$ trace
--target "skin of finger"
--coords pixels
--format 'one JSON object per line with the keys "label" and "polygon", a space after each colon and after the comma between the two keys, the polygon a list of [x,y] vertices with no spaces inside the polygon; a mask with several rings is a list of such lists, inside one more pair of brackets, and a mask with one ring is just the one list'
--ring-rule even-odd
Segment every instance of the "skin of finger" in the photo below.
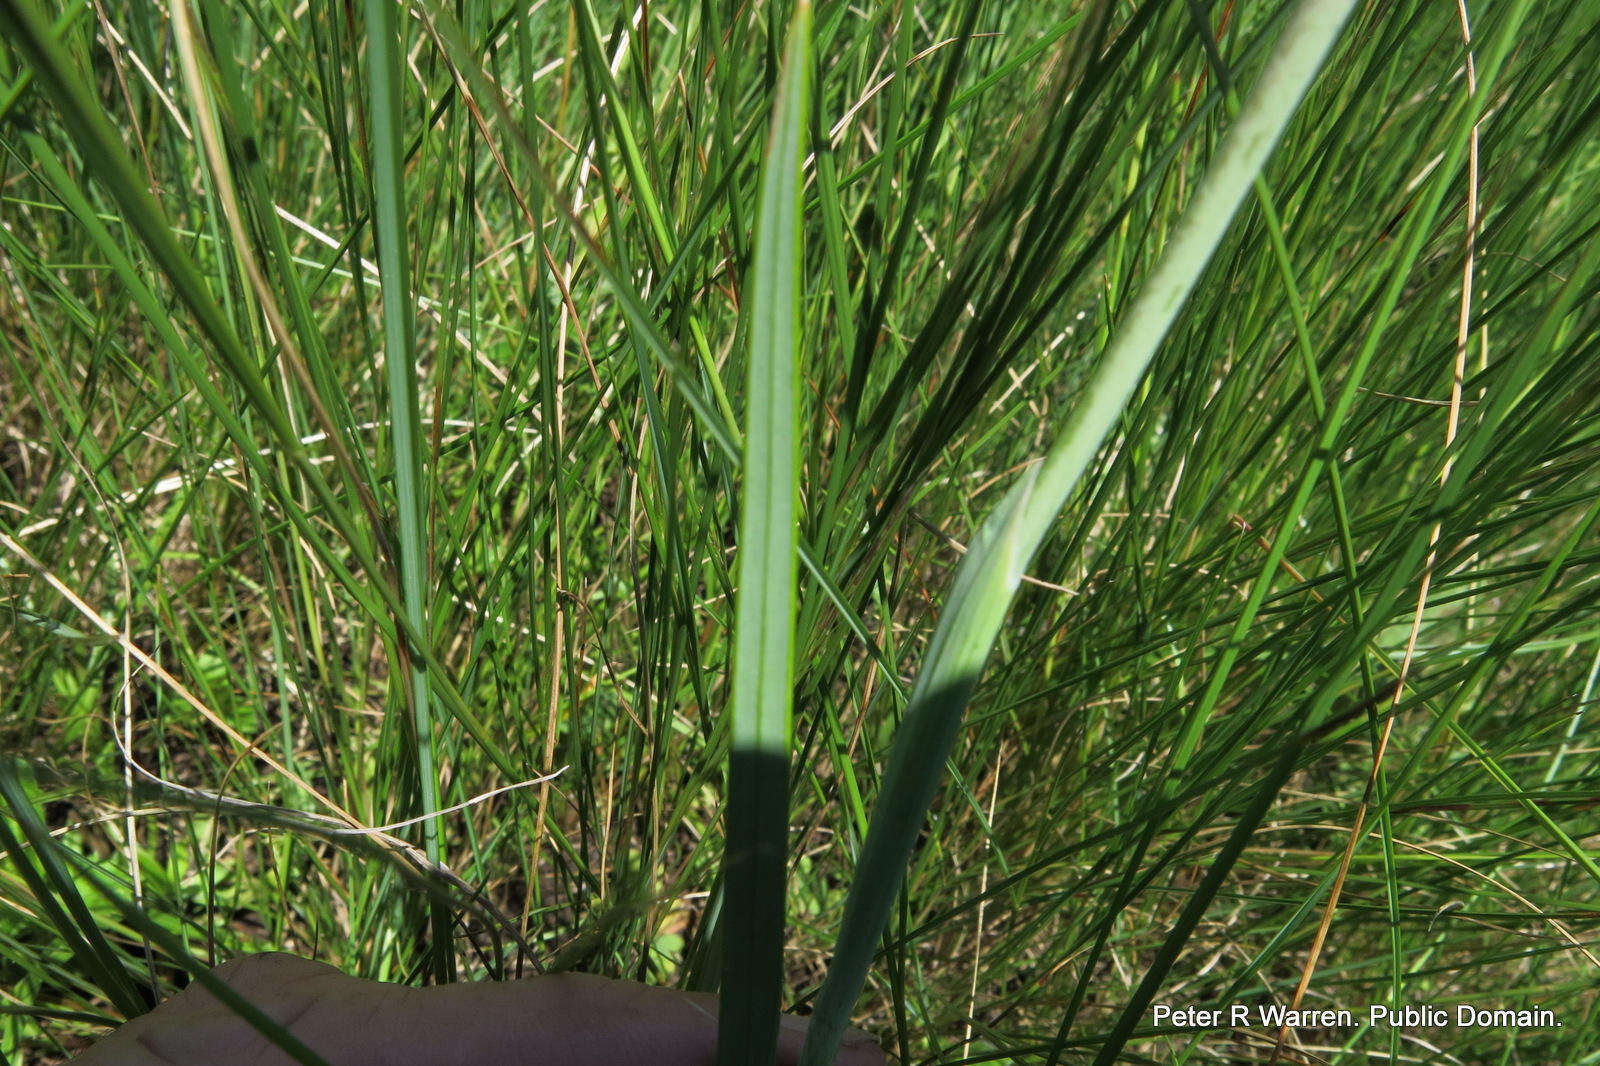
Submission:
{"label": "skin of finger", "polygon": [[[515,1066],[597,1066],[620,1062],[678,1066],[709,1066],[714,1060],[717,998],[578,974],[551,976],[501,984],[463,984],[417,989],[352,978],[327,965],[288,954],[247,956],[218,968],[215,974],[287,1027],[335,1066],[443,1066],[448,1063],[491,1062]],[[245,1066],[287,1066],[291,1060],[197,983],[150,1014],[131,1022],[76,1060],[80,1066],[150,1066],[160,1063],[196,1066],[224,1061]],[[842,1066],[876,1066],[885,1060],[866,1034],[855,1033],[836,1061]],[[780,1037],[779,1062],[789,1066],[798,1061],[805,1020],[785,1015]]]}
{"label": "skin of finger", "polygon": [[[150,1066],[154,1064],[195,1066],[227,1062],[242,1066],[293,1061],[197,981],[147,1014],[131,1020],[75,1059],[74,1066]],[[308,1033],[323,1036],[323,1024],[305,1025],[312,1013],[341,1015],[347,1018],[381,1009],[380,991],[394,987],[350,978],[331,966],[293,955],[268,953],[242,957],[217,967],[212,973],[267,1014],[305,1040]],[[350,1058],[352,1040],[308,1040],[324,1057]],[[338,1004],[334,1013],[318,1009],[324,1004]]]}
{"label": "skin of finger", "polygon": [[[460,1047],[479,1061],[526,1064],[569,1063],[579,1066],[646,1063],[662,1066],[712,1066],[715,1060],[717,997],[652,987],[582,974],[564,974],[501,984],[465,984],[409,991],[408,1007],[420,1022],[447,1032],[452,1020],[474,1015],[485,1020],[459,1035]],[[779,1066],[796,1066],[806,1030],[804,1019],[785,1016],[778,1055]],[[837,1057],[838,1066],[881,1066],[884,1056],[867,1035],[855,1032],[856,1042]]]}

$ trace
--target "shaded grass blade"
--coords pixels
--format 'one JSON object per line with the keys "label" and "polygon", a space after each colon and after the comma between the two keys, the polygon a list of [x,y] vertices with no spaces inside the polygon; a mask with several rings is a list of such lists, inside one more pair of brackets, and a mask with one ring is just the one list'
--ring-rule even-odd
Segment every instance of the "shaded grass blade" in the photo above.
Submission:
{"label": "shaded grass blade", "polygon": [[42,914],[59,935],[82,967],[116,1008],[129,1018],[142,1014],[149,1006],[101,931],[80,894],[76,884],[64,868],[48,830],[24,791],[12,763],[0,760],[0,794],[38,860],[38,870],[25,853],[24,843],[13,834],[5,818],[0,816],[0,844],[31,891]]}
{"label": "shaded grass blade", "polygon": [[[211,969],[192,955],[180,939],[146,914],[143,908],[110,886],[92,861],[58,845],[38,818],[38,813],[22,791],[15,761],[0,760],[0,789],[52,879],[72,886],[68,903],[84,924],[79,927],[97,944],[96,955],[110,950],[98,928],[93,922],[66,866],[75,865],[76,878],[87,881],[107,900],[129,926],[135,928],[163,951],[165,958],[186,968],[198,983],[301,1066],[328,1066],[327,1062],[286,1027],[212,973]],[[131,1005],[115,994],[116,983],[104,987],[128,1019],[149,1009],[135,993]],[[13,852],[20,869],[29,867],[3,819],[0,819],[0,842]],[[117,981],[125,984],[129,977],[111,955],[105,954],[103,962],[113,969]],[[40,903],[55,906],[48,896],[39,896]],[[65,936],[69,927],[56,923]]]}
{"label": "shaded grass blade", "polygon": [[[366,9],[370,67],[375,234],[381,283],[389,409],[394,454],[399,524],[400,583],[407,621],[423,642],[429,639],[424,586],[427,579],[426,523],[420,433],[421,413],[415,367],[415,341],[408,265],[402,129],[401,58],[405,39],[392,0],[367,0]],[[421,792],[423,849],[430,863],[440,862],[437,813],[439,805],[428,675],[424,653],[412,652],[405,656],[411,663],[409,694],[415,729],[416,758]],[[454,965],[449,912],[432,903],[434,977],[442,982],[453,979]]]}
{"label": "shaded grass blade", "polygon": [[748,391],[733,674],[732,737],[728,790],[726,875],[728,887],[718,1059],[725,1066],[771,1063],[776,1053],[777,1015],[782,985],[789,759],[797,573],[799,465],[798,416],[801,303],[803,156],[809,69],[810,6],[801,0],[791,23],[762,178],[750,291]]}
{"label": "shaded grass blade", "polygon": [[983,526],[959,566],[948,605],[934,633],[894,747],[858,865],[830,969],[812,1018],[801,1066],[825,1066],[832,1061],[897,896],[912,849],[962,721],[966,707],[1024,571],[1125,406],[1339,34],[1354,0],[1306,0],[1296,9],[1260,79],[1220,147],[1163,254],[1143,286],[1063,430],[1042,463],[1025,474]]}

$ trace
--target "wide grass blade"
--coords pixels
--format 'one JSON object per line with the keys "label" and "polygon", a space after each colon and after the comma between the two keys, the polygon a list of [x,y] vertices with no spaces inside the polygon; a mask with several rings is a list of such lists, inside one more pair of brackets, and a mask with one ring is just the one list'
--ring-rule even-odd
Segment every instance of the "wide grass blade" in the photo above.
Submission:
{"label": "wide grass blade", "polygon": [[829,972],[813,1015],[801,1066],[825,1066],[832,1061],[897,896],[919,830],[936,791],[966,707],[1024,571],[1123,410],[1321,65],[1354,5],[1353,0],[1305,0],[1294,13],[1260,79],[1217,152],[1160,259],[1144,283],[1063,430],[1041,464],[1027,472],[985,522],[957,570],[949,601],[931,640],[894,746],[856,871]]}
{"label": "wide grass blade", "polygon": [[790,26],[761,183],[749,293],[749,357],[732,704],[733,719],[727,809],[726,881],[728,886],[718,1056],[723,1066],[753,1066],[774,1061],[783,970],[789,760],[797,570],[799,467],[798,414],[801,305],[803,155],[809,72],[810,6],[800,0]]}

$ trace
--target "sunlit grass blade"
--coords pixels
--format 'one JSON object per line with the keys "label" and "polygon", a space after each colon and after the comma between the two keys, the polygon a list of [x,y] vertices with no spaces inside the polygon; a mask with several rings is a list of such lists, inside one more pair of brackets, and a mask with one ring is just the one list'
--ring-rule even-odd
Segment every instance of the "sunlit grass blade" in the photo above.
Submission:
{"label": "sunlit grass blade", "polygon": [[829,972],[812,1018],[801,1066],[824,1066],[832,1062],[904,877],[905,867],[963,719],[966,706],[1026,568],[1124,408],[1324,60],[1355,3],[1305,0],[1292,16],[1268,64],[1221,145],[1174,232],[1044,461],[1021,479],[985,523],[958,567],[950,597],[930,642],[894,745],[850,893]]}
{"label": "sunlit grass blade", "polygon": [[763,169],[752,266],[747,289],[749,350],[743,485],[738,544],[738,583],[734,645],[731,746],[727,800],[726,903],[718,1058],[722,1066],[759,1066],[774,1060],[782,989],[790,745],[798,536],[799,448],[803,162],[810,66],[810,4],[800,0],[790,26]]}

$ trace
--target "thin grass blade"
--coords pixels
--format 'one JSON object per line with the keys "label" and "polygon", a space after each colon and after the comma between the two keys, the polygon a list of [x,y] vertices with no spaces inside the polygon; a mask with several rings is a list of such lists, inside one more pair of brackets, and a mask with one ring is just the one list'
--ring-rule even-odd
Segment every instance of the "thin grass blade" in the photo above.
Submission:
{"label": "thin grass blade", "polygon": [[[27,848],[12,832],[5,818],[0,816],[0,846],[32,893],[39,911],[60,936],[86,974],[90,975],[109,1001],[126,1017],[138,1016],[149,1007],[93,917],[76,884],[64,868],[50,833],[23,789],[14,764],[0,760],[0,795],[27,841]],[[38,858],[39,868],[27,857],[28,848]]]}
{"label": "thin grass blade", "polygon": [[[399,522],[399,568],[406,619],[424,642],[429,634],[426,603],[427,560],[425,506],[420,431],[421,414],[415,362],[415,342],[407,244],[401,80],[404,37],[393,0],[369,0],[366,6],[373,147],[374,222],[381,284],[390,425],[392,435]],[[425,653],[413,650],[406,655],[411,664],[409,693],[415,728],[415,751],[420,785],[423,849],[430,863],[440,862],[437,812],[439,808],[429,684]],[[433,973],[442,982],[453,980],[454,966],[450,915],[436,902],[430,905],[433,929]]]}
{"label": "thin grass blade", "polygon": [[799,433],[798,411],[801,305],[803,155],[809,72],[810,6],[801,0],[790,26],[762,178],[750,290],[750,341],[732,707],[733,722],[728,794],[727,907],[718,1054],[722,1066],[751,1066],[774,1061],[782,980],[789,760],[798,549]]}

